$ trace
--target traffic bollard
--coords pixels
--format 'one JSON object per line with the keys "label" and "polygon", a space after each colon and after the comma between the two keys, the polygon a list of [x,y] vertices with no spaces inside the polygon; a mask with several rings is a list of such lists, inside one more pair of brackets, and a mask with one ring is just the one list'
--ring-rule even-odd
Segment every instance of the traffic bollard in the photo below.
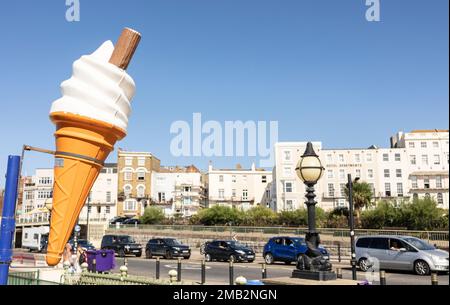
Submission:
{"label": "traffic bollard", "polygon": [[246,278],[242,276],[241,276],[237,278],[236,279],[236,285],[247,285],[248,282]]}
{"label": "traffic bollard", "polygon": [[230,261],[229,264],[229,283],[230,285],[234,285],[234,266],[233,261]]}
{"label": "traffic bollard", "polygon": [[156,258],[156,280],[159,280],[160,278],[160,258],[158,258],[160,257]]}
{"label": "traffic bollard", "polygon": [[341,260],[341,245],[339,241],[338,246],[338,261],[340,264]]}
{"label": "traffic bollard", "polygon": [[342,279],[343,277],[342,273],[342,269],[341,268],[337,268],[336,270],[336,274],[338,279]]}
{"label": "traffic bollard", "polygon": [[384,285],[382,286],[386,285],[386,275],[384,270],[380,270],[380,285]]}
{"label": "traffic bollard", "polygon": [[170,270],[168,274],[169,276],[170,285],[171,284],[172,284],[176,281],[178,274],[177,276],[177,271],[175,270]]}
{"label": "traffic bollard", "polygon": [[177,271],[177,282],[181,282],[181,275],[182,265],[181,258],[178,258]]}
{"label": "traffic bollard", "polygon": [[431,284],[434,285],[438,285],[438,280],[437,273],[432,273],[431,276]]}
{"label": "traffic bollard", "polygon": [[119,269],[120,271],[121,281],[125,281],[124,280],[128,275],[128,269],[126,265],[122,265]]}
{"label": "traffic bollard", "polygon": [[201,266],[201,283],[203,286],[206,282],[206,262],[203,258]]}
{"label": "traffic bollard", "polygon": [[264,262],[262,265],[262,279],[266,279],[267,277],[267,270],[266,265]]}

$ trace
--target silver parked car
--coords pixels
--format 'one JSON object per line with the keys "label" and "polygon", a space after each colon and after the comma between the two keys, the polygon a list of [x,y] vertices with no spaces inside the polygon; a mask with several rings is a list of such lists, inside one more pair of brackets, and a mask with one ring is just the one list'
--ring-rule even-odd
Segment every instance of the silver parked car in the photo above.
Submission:
{"label": "silver parked car", "polygon": [[419,275],[428,275],[432,271],[438,271],[449,272],[449,253],[445,251],[437,249],[433,246],[418,238],[407,236],[364,236],[358,238],[356,244],[356,259],[361,270],[368,271],[374,264],[379,263],[379,269],[398,270],[404,270],[413,271]]}

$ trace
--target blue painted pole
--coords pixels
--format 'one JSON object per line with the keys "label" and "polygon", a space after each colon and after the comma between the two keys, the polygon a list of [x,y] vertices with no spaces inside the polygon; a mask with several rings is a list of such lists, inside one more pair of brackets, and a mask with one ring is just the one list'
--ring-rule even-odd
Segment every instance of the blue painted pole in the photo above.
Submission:
{"label": "blue painted pole", "polygon": [[0,230],[0,285],[7,285],[9,269],[12,259],[12,243],[15,230],[15,213],[18,188],[18,184],[21,161],[21,156],[9,156],[8,161],[3,208],[2,219]]}

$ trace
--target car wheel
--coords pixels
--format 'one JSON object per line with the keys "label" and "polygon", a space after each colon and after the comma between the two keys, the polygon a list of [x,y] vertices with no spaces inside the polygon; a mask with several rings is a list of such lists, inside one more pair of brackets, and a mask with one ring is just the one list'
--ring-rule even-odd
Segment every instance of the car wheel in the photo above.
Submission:
{"label": "car wheel", "polygon": [[146,258],[148,259],[152,259],[153,257],[151,250],[147,249],[145,253],[146,253]]}
{"label": "car wheel", "polygon": [[430,269],[429,264],[422,260],[419,260],[414,263],[414,270],[417,275],[429,275],[430,273]]}
{"label": "car wheel", "polygon": [[264,258],[266,264],[270,265],[274,263],[274,259],[272,254],[271,253],[267,253]]}
{"label": "car wheel", "polygon": [[366,272],[370,269],[370,264],[368,259],[366,258],[361,258],[358,263],[359,267],[361,271]]}
{"label": "car wheel", "polygon": [[167,250],[164,257],[167,259],[172,259],[172,255],[170,251],[168,250]]}
{"label": "car wheel", "polygon": [[290,261],[285,261],[284,263],[287,265],[291,265],[292,262]]}
{"label": "car wheel", "polygon": [[125,251],[122,249],[120,249],[118,253],[119,257],[125,257]]}
{"label": "car wheel", "polygon": [[211,262],[212,260],[211,255],[209,254],[205,254],[205,259],[207,262]]}
{"label": "car wheel", "polygon": [[253,263],[255,261],[253,260],[248,260],[248,263]]}
{"label": "car wheel", "polygon": [[142,252],[139,253],[138,252],[135,256],[139,258],[140,257],[142,256]]}
{"label": "car wheel", "polygon": [[190,259],[190,254],[189,256],[185,256],[184,259]]}
{"label": "car wheel", "polygon": [[236,256],[232,254],[231,256],[230,254],[228,261],[234,263],[236,262]]}

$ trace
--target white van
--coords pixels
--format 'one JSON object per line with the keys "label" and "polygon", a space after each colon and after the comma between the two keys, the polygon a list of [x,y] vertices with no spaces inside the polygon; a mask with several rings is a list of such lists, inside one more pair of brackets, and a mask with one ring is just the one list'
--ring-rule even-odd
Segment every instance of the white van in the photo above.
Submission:
{"label": "white van", "polygon": [[49,227],[47,226],[38,227],[26,228],[23,229],[22,240],[22,248],[27,249],[31,251],[36,251],[41,252],[46,250],[48,241]]}

